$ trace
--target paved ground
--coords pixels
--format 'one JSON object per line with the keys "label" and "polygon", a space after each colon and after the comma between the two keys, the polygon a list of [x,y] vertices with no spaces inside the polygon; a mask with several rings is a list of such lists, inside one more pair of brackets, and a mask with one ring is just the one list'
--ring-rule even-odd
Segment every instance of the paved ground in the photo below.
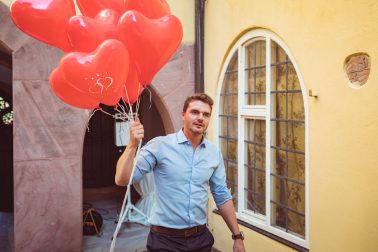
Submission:
{"label": "paved ground", "polygon": [[13,239],[13,213],[4,212],[0,212],[0,251],[3,252],[9,252],[13,251],[13,242],[11,242]]}
{"label": "paved ground", "polygon": [[[116,223],[115,222],[118,217],[118,213],[120,210],[121,206],[119,202],[115,200],[100,200],[102,201],[91,202],[94,209],[102,215],[104,223],[102,227],[102,235],[99,237],[95,235],[93,236],[83,236],[83,252],[108,252],[111,245],[111,238],[116,227]],[[147,251],[145,246],[149,228],[143,225],[135,223],[126,222],[122,226],[116,240],[116,244],[115,251],[124,252],[142,252]]]}
{"label": "paved ground", "polygon": [[[90,236],[83,235],[83,252],[108,252],[111,245],[111,238],[116,227],[115,221],[118,220],[118,214],[120,210],[124,194],[124,191],[120,191],[114,187],[109,188],[87,189],[84,190],[84,201],[86,206],[90,206],[100,213],[103,219],[103,224],[101,230],[103,235],[99,236],[96,235]],[[149,230],[149,227],[135,223],[125,222],[122,226],[116,241],[115,252],[146,252],[146,242]],[[13,213],[8,213],[0,212],[0,252],[14,252],[12,239],[13,241]],[[218,250],[214,249],[213,252],[219,252]]]}

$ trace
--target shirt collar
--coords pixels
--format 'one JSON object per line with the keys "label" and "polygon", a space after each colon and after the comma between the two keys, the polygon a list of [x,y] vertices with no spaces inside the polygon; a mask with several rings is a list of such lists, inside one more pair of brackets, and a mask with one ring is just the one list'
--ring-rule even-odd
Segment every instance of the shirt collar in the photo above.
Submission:
{"label": "shirt collar", "polygon": [[[185,135],[183,131],[183,129],[180,129],[177,133],[177,143],[179,143],[179,144],[188,142],[189,144],[189,141]],[[203,137],[201,142],[199,146],[206,147],[207,138],[206,140],[205,137]]]}

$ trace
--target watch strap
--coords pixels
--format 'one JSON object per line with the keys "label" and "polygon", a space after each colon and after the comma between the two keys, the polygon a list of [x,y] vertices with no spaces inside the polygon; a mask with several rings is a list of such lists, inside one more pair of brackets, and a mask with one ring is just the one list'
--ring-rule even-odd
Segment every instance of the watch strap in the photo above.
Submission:
{"label": "watch strap", "polygon": [[233,240],[240,239],[244,240],[244,235],[241,231],[239,234],[233,235],[232,234],[232,238]]}

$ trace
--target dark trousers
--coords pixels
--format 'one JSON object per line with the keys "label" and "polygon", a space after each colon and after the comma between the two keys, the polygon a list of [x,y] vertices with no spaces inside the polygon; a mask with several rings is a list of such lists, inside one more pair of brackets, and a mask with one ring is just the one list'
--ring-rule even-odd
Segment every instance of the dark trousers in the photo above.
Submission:
{"label": "dark trousers", "polygon": [[185,237],[181,236],[164,234],[155,232],[151,230],[148,236],[147,243],[147,250],[150,252],[211,252],[214,241],[212,233],[206,228],[201,231],[189,237]]}

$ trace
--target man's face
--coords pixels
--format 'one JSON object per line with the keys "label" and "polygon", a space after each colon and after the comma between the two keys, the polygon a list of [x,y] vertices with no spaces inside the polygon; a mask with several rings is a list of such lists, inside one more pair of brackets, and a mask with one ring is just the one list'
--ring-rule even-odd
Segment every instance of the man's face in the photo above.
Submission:
{"label": "man's face", "polygon": [[184,126],[184,130],[186,130],[190,132],[195,135],[201,135],[204,133],[208,126],[211,114],[211,110],[210,105],[199,100],[195,100],[191,102],[190,102],[186,111],[187,112],[181,112],[181,116],[183,121]]}

